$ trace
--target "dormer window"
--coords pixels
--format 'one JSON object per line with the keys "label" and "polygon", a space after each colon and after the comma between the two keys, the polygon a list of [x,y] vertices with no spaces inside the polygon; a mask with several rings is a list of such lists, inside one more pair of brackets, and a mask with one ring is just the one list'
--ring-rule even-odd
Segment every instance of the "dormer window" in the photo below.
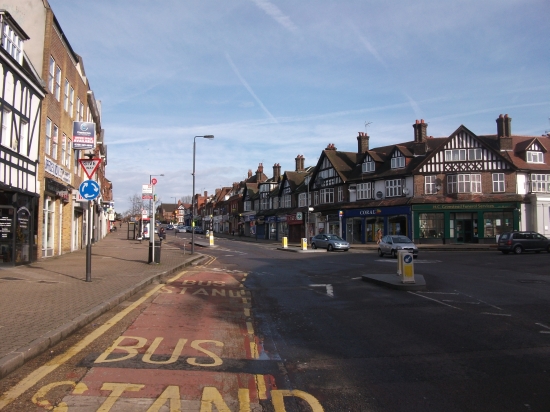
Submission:
{"label": "dormer window", "polygon": [[371,160],[370,161],[366,161],[363,163],[362,164],[362,173],[371,173],[375,171],[375,162]]}
{"label": "dormer window", "polygon": [[401,153],[397,152],[396,152],[392,158],[391,161],[391,167],[392,169],[403,168],[405,167],[405,159],[403,155]]}
{"label": "dormer window", "polygon": [[2,22],[3,27],[2,34],[2,47],[20,64],[22,64],[23,56],[23,41],[8,24],[3,17]]}
{"label": "dormer window", "polygon": [[544,163],[543,153],[538,151],[526,151],[526,159],[528,163]]}

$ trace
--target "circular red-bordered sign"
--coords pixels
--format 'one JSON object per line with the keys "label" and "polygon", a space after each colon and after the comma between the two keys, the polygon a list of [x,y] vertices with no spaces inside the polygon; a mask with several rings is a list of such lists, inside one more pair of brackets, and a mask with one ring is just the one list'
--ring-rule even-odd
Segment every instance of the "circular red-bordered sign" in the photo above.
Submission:
{"label": "circular red-bordered sign", "polygon": [[157,179],[156,178],[152,178],[151,183],[153,184],[151,185],[156,185],[157,183]]}

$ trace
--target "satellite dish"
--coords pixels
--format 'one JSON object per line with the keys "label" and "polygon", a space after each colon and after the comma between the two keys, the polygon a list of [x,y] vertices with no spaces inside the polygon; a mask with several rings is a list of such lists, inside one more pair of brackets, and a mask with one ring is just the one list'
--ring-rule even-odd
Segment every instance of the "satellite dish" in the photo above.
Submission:
{"label": "satellite dish", "polygon": [[403,190],[403,194],[406,195],[410,194],[409,193],[409,189],[408,188],[404,188]]}

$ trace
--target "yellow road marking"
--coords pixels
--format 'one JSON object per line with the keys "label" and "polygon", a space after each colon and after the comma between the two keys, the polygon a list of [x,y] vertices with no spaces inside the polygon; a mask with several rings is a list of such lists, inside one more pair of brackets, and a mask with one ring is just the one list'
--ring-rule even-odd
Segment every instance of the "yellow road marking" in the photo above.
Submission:
{"label": "yellow road marking", "polygon": [[[4,393],[0,398],[0,410],[12,402],[50,373],[68,361],[83,350],[94,341],[114,326],[127,315],[151,296],[159,291],[164,285],[160,284],[125,309],[114,316],[98,328],[65,352],[64,354],[59,355],[34,371],[9,390]],[[168,281],[169,284],[181,277],[187,271],[184,271],[175,276]]]}
{"label": "yellow road marking", "polygon": [[253,326],[251,322],[246,322],[246,325],[248,334],[254,335],[254,330]]}
{"label": "yellow road marking", "polygon": [[268,399],[267,398],[267,392],[265,383],[265,379],[263,375],[255,375],[255,379],[257,387],[258,393],[258,398],[264,400]]}

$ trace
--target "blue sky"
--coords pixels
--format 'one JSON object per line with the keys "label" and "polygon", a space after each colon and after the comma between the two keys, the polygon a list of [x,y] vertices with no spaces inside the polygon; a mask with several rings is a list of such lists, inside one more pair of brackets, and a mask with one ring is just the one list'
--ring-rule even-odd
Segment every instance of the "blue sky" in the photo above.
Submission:
{"label": "blue sky", "polygon": [[266,174],[271,177],[273,163],[280,163],[283,170],[294,170],[296,155],[305,155],[305,165],[314,165],[327,143],[334,143],[339,150],[357,151],[357,132],[369,131],[371,148],[412,140],[415,119],[428,121],[428,135],[447,136],[462,124],[477,134],[495,134],[498,114],[510,114],[513,134],[540,135],[550,129],[550,24],[550,2],[546,0],[420,0],[416,1],[322,0],[156,0],[48,0],[74,50],[83,57],[85,69],[96,98],[102,101],[102,122],[108,147],[108,178],[113,180],[116,210],[122,212],[129,208],[128,197],[141,193],[141,185],[147,183],[150,174],[162,174],[155,190],[165,203],[192,193],[192,151],[194,135],[214,134],[215,140],[197,139],[196,168],[196,191],[201,193],[242,180],[262,162]]}

